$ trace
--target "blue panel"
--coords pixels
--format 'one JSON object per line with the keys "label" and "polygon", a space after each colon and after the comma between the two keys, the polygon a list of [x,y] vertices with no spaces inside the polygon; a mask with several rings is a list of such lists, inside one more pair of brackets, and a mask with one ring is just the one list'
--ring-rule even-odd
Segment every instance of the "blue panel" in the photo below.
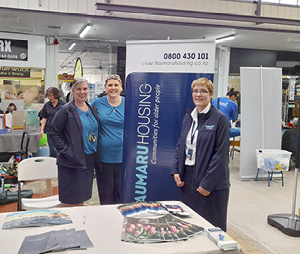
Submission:
{"label": "blue panel", "polygon": [[192,81],[201,77],[205,77],[211,80],[213,79],[213,74],[168,73],[133,73],[127,76],[126,83],[125,118],[125,123],[124,144],[122,202],[129,202],[141,200],[151,201],[166,200],[177,200],[179,192],[177,187],[170,173],[173,162],[174,152],[179,136],[181,127],[181,123],[187,109],[192,108],[193,104],[191,93],[191,85]]}

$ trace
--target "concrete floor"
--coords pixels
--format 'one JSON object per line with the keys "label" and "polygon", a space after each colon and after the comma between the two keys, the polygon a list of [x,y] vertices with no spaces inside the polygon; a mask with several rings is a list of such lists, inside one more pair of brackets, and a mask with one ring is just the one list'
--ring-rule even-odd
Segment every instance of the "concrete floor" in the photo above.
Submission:
{"label": "concrete floor", "polygon": [[[240,154],[235,152],[234,160],[230,160],[231,185],[228,212],[228,233],[239,242],[245,253],[250,254],[263,253],[286,254],[293,254],[300,253],[300,237],[292,237],[283,233],[278,229],[268,224],[267,219],[268,215],[285,213],[292,214],[292,203],[294,187],[295,170],[284,172],[284,187],[281,183],[281,179],[273,180],[268,188],[267,180],[257,181],[241,181],[240,178],[239,168]],[[296,213],[297,215],[300,205],[300,186],[298,186],[297,196]],[[298,183],[300,177],[298,173]]]}

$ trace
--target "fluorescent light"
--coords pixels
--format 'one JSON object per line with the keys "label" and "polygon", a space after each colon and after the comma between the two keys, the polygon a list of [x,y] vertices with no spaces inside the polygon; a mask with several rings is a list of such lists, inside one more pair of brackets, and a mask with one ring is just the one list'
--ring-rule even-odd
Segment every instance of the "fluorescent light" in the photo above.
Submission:
{"label": "fluorescent light", "polygon": [[287,37],[287,42],[290,43],[300,43],[300,38],[292,37],[288,38]]}
{"label": "fluorescent light", "polygon": [[72,50],[72,49],[76,44],[77,43],[72,43],[72,44],[68,49],[68,50]]}
{"label": "fluorescent light", "polygon": [[80,38],[83,38],[90,29],[91,29],[92,25],[90,24],[86,25],[86,26],[82,31],[80,34]]}
{"label": "fluorescent light", "polygon": [[229,40],[231,40],[235,39],[235,35],[233,34],[231,35],[230,35],[219,38],[216,39],[215,42],[218,43]]}

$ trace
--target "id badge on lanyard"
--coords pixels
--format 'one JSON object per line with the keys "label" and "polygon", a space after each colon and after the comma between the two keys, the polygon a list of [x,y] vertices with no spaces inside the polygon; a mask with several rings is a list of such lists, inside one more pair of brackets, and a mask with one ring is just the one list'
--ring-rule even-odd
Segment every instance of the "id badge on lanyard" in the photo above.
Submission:
{"label": "id badge on lanyard", "polygon": [[[197,131],[197,129],[196,127],[194,131],[195,123],[195,121],[193,121],[193,123],[191,133],[191,145],[193,145],[193,143],[196,131]],[[189,147],[187,155],[188,159],[190,159],[191,161],[192,157],[194,150],[190,148]]]}

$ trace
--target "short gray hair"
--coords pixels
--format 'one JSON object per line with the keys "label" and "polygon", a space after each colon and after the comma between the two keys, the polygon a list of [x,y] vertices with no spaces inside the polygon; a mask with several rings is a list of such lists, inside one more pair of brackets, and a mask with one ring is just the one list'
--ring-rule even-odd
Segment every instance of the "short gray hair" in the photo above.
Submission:
{"label": "short gray hair", "polygon": [[296,116],[293,120],[294,129],[295,128],[297,128],[298,123],[298,119]]}
{"label": "short gray hair", "polygon": [[77,77],[79,78],[75,78],[72,83],[72,89],[75,89],[83,83],[87,83],[88,85],[88,82],[85,78],[81,77]]}

